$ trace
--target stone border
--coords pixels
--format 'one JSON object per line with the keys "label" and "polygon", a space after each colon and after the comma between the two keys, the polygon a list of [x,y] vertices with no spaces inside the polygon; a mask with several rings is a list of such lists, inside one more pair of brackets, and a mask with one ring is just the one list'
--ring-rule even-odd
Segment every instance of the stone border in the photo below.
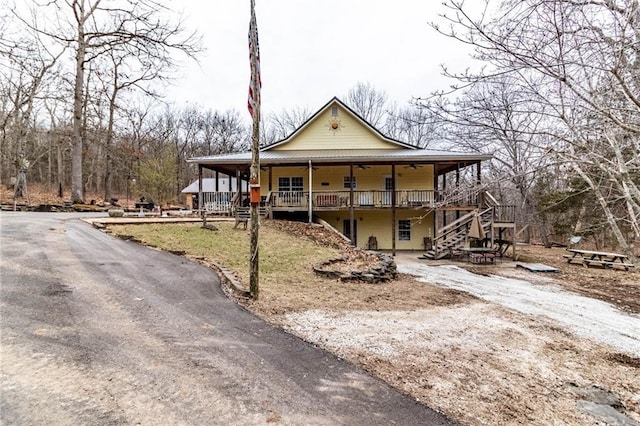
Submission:
{"label": "stone border", "polygon": [[373,253],[378,257],[379,261],[378,265],[363,271],[359,271],[355,270],[348,273],[332,269],[331,266],[337,263],[347,261],[348,257],[344,255],[339,257],[330,259],[312,267],[315,273],[328,278],[337,279],[343,282],[351,282],[356,281],[370,283],[382,283],[396,278],[397,274],[397,270],[395,262],[391,256],[381,253]]}
{"label": "stone border", "polygon": [[201,264],[214,270],[219,277],[223,288],[229,289],[238,296],[249,298],[250,294],[249,290],[244,287],[233,272],[217,262],[200,257],[188,257]]}

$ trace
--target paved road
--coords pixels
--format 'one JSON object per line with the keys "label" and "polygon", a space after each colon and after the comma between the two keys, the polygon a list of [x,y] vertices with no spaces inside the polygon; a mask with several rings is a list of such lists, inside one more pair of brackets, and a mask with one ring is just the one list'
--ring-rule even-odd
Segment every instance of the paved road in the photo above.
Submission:
{"label": "paved road", "polygon": [[0,213],[1,329],[0,362],[0,414],[2,424],[48,424],[235,425],[290,424],[300,425],[451,424],[448,420],[335,357],[261,321],[224,297],[214,273],[181,257],[149,249],[111,237],[68,214]]}

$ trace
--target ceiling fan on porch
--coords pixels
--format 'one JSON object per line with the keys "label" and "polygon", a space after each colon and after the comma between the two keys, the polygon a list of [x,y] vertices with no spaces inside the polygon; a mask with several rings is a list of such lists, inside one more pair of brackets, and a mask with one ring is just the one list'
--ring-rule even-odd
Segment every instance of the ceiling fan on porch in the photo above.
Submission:
{"label": "ceiling fan on porch", "polygon": [[424,167],[422,166],[424,165],[414,164],[416,163],[412,163],[403,167],[407,168],[416,169]]}

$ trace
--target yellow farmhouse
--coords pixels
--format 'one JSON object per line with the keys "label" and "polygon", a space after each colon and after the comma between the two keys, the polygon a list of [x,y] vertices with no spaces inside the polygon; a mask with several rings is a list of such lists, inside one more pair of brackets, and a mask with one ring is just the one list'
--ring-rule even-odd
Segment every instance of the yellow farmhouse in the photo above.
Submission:
{"label": "yellow farmhouse", "polygon": [[[438,238],[451,241],[451,236],[441,234],[449,228],[457,228],[471,220],[470,213],[482,207],[480,190],[453,191],[458,185],[461,171],[470,168],[475,183],[480,184],[480,162],[491,159],[490,155],[420,149],[410,144],[386,137],[337,98],[333,98],[287,138],[260,149],[260,181],[263,212],[273,218],[293,218],[311,221],[324,221],[343,233],[357,246],[370,249],[405,250],[429,250]],[[197,164],[201,181],[204,168],[247,181],[252,153],[241,153],[194,158],[189,161]],[[228,200],[232,197],[240,209],[248,193],[231,194],[219,192],[212,194],[201,194],[200,199],[210,200],[205,205],[216,206],[216,196]]]}

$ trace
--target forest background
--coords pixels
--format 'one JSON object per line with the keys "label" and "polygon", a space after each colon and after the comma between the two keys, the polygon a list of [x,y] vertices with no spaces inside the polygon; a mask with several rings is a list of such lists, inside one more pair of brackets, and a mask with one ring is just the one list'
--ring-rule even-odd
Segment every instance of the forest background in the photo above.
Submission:
{"label": "forest background", "polygon": [[[566,243],[571,235],[580,235],[597,248],[613,248],[635,256],[640,236],[640,10],[637,0],[488,0],[483,8],[470,8],[461,0],[449,0],[444,3],[446,11],[430,26],[441,34],[473,48],[473,58],[483,66],[459,74],[442,68],[451,83],[446,89],[409,100],[405,106],[389,101],[384,89],[362,81],[338,97],[387,136],[424,148],[489,153],[495,157],[483,169],[483,187],[503,204],[517,205],[519,229],[528,226],[523,239],[537,238],[545,244]],[[158,0],[54,0],[41,4],[35,1],[23,9],[3,8],[0,14],[0,185],[11,189],[26,175],[30,184],[76,203],[85,203],[86,193],[107,202],[117,198],[147,196],[159,204],[182,204],[181,191],[197,174],[187,162],[191,157],[246,151],[250,140],[249,116],[244,111],[207,109],[195,103],[180,107],[162,96],[181,60],[197,60],[204,48],[199,33],[189,30],[165,2]],[[300,106],[262,117],[261,145],[266,145],[286,137],[321,106]],[[474,185],[471,175],[466,186]]]}

